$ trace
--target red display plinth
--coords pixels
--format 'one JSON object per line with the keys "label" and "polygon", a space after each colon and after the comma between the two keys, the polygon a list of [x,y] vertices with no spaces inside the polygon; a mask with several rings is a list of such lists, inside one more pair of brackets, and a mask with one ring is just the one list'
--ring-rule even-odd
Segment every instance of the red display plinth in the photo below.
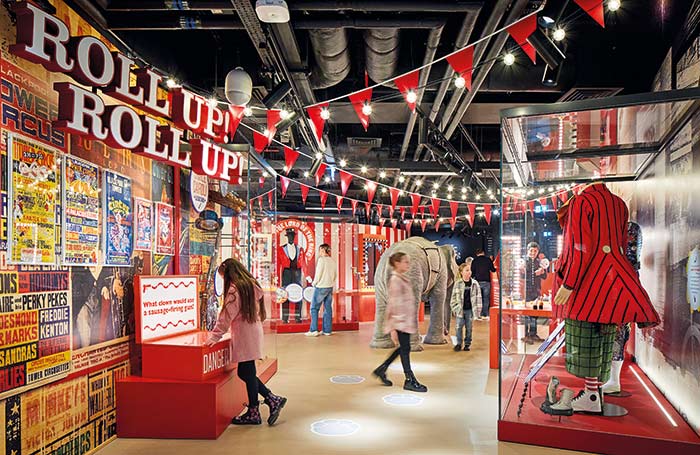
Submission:
{"label": "red display plinth", "polygon": [[502,419],[498,423],[498,440],[611,455],[636,455],[653,454],[696,455],[700,453],[700,438],[637,366],[631,362],[625,362],[621,376],[621,382],[624,390],[632,394],[628,398],[605,397],[606,402],[622,406],[628,410],[628,415],[621,417],[608,417],[576,414],[562,419],[545,414],[538,408],[545,395],[549,377],[553,375],[561,379],[559,389],[567,388],[577,391],[583,388],[583,380],[567,373],[563,357],[553,357],[531,383],[520,417],[516,414],[523,391],[523,378],[526,372],[525,368],[535,361],[536,356],[512,356],[512,361],[525,367],[505,373],[502,381],[504,389],[505,411]]}
{"label": "red display plinth", "polygon": [[[235,370],[202,381],[194,382],[129,376],[118,381],[116,386],[117,402],[117,437],[140,438],[207,439],[216,439],[230,424],[231,419],[242,411],[247,399],[245,385],[236,375]],[[267,360],[258,364],[258,375],[264,383],[277,371],[277,360]]]}
{"label": "red display plinth", "polygon": [[[303,321],[299,323],[294,322],[286,323],[282,321],[272,321],[270,324],[271,328],[278,333],[299,333],[308,332],[310,327],[310,321]],[[332,331],[354,331],[359,330],[359,322],[334,322],[332,325]],[[321,319],[319,319],[318,327],[321,328]]]}

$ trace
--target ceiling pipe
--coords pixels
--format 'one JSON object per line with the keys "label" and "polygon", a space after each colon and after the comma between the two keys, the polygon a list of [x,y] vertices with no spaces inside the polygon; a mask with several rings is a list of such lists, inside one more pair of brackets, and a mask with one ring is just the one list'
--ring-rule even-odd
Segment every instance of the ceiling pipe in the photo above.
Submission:
{"label": "ceiling pipe", "polygon": [[437,18],[411,19],[382,18],[378,19],[356,18],[345,18],[343,19],[309,19],[299,20],[294,22],[294,28],[298,30],[311,30],[323,28],[344,28],[367,29],[409,28],[416,29],[429,29],[444,26],[446,20]]}
{"label": "ceiling pipe", "polygon": [[[462,48],[467,42],[472,32],[479,14],[482,7],[478,6],[466,14],[454,46],[455,50]],[[426,52],[423,65],[430,63],[434,58],[443,28],[431,30],[428,40]],[[410,117],[404,137],[401,149],[400,156],[401,162],[405,159],[417,118],[417,116],[414,112]],[[437,105],[438,111],[446,92],[447,86],[450,82],[450,78],[453,72],[451,67],[447,65],[441,84],[433,104],[433,110]],[[419,82],[419,86],[424,87],[419,90],[417,105],[421,103],[423,97],[431,66],[422,71]],[[416,147],[422,147],[419,143]]]}
{"label": "ceiling pipe", "polygon": [[122,31],[147,31],[156,30],[160,31],[175,30],[245,30],[244,25],[239,21],[235,15],[231,15],[212,17],[178,16],[164,17],[163,15],[151,16],[145,19],[142,16],[137,23],[131,15],[127,16],[120,14],[119,16],[111,15],[107,24],[111,30]]}
{"label": "ceiling pipe", "polygon": [[210,0],[188,1],[164,0],[136,0],[126,1],[122,0],[120,1],[111,1],[107,2],[105,10],[112,11],[137,12],[146,11],[195,11],[228,10],[232,9],[231,1],[225,0]]}
{"label": "ceiling pipe", "polygon": [[310,82],[313,89],[324,89],[335,85],[342,81],[349,73],[351,68],[350,57],[348,49],[348,42],[346,30],[341,28],[323,28],[308,31],[315,58],[316,64],[312,69]]}
{"label": "ceiling pipe", "polygon": [[399,29],[382,28],[365,30],[364,34],[365,48],[365,68],[370,78],[377,83],[382,82],[393,77],[395,75],[398,64],[400,43],[399,34]]}
{"label": "ceiling pipe", "polygon": [[[496,37],[490,50],[486,57],[487,64],[477,70],[476,77],[472,84],[472,90],[467,93],[465,98],[456,113],[452,121],[444,132],[447,138],[451,137],[470,105],[495,63],[497,58],[502,51],[509,36],[508,33],[502,32]],[[506,23],[511,23],[519,18],[521,13],[528,4],[528,0],[516,0],[515,4],[508,15]]]}
{"label": "ceiling pipe", "polygon": [[463,1],[441,2],[430,0],[400,0],[396,1],[392,0],[295,0],[288,2],[288,8],[293,11],[334,11],[383,12],[403,12],[412,11],[449,13],[467,11],[471,11],[476,8],[480,8],[483,2],[471,1]]}

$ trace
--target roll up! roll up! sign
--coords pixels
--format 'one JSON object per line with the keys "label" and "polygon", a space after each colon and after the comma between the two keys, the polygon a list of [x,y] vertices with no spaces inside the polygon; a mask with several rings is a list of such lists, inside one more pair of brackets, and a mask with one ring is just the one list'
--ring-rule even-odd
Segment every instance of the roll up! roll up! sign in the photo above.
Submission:
{"label": "roll up! roll up! sign", "polygon": [[[232,107],[225,111],[211,105],[202,97],[181,88],[172,89],[167,99],[158,99],[158,91],[163,77],[147,68],[134,69],[135,61],[119,52],[111,52],[107,45],[93,36],[71,37],[67,24],[27,2],[12,3],[12,8],[17,16],[17,43],[9,47],[11,52],[50,71],[67,74],[81,85],[100,89],[104,94],[127,104],[106,105],[101,96],[86,88],[69,82],[58,82],[53,85],[59,96],[58,118],[53,123],[57,129],[103,142],[112,147],[125,149],[177,167],[191,168],[196,173],[235,184],[241,183],[242,167],[242,156],[204,139],[190,139],[191,152],[180,150],[180,143],[185,129],[216,142],[224,142],[234,134],[242,115],[243,108]],[[164,124],[156,117],[169,118],[178,128]],[[140,115],[130,105],[152,115]],[[132,73],[137,85],[131,86]]]}

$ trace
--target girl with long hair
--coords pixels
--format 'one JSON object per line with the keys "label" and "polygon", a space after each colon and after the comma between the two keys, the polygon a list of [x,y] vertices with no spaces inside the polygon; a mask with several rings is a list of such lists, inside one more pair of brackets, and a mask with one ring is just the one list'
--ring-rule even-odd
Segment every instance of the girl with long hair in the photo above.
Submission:
{"label": "girl with long hair", "polygon": [[222,263],[217,272],[224,277],[225,300],[214,329],[206,344],[211,346],[223,337],[224,333],[231,332],[231,351],[232,361],[238,363],[237,372],[238,376],[246,385],[248,400],[247,411],[242,415],[232,419],[232,425],[258,425],[262,423],[259,408],[258,394],[263,396],[270,412],[267,423],[272,426],[278,418],[281,410],[287,402],[286,398],[274,395],[257,377],[255,361],[263,357],[263,331],[262,322],[267,318],[263,298],[263,292],[258,282],[240,262],[230,257]]}

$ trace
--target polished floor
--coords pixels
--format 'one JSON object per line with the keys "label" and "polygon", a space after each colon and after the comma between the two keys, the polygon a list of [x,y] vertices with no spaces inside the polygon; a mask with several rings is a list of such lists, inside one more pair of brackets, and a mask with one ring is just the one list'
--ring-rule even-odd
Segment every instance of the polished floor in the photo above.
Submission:
{"label": "polished floor", "polygon": [[[576,453],[498,442],[496,429],[498,373],[488,369],[487,323],[475,321],[472,352],[453,352],[451,345],[429,346],[422,352],[412,354],[413,368],[419,380],[430,388],[427,394],[417,394],[425,400],[418,406],[397,406],[385,404],[383,398],[392,393],[402,393],[402,375],[398,358],[389,374],[395,382],[394,387],[382,387],[370,375],[370,371],[383,360],[389,351],[369,349],[372,324],[362,324],[359,332],[334,333],[331,337],[306,338],[303,334],[278,335],[276,348],[279,361],[279,371],[268,384],[274,392],[289,397],[289,402],[275,427],[229,427],[217,441],[154,440],[118,439],[99,452],[100,455],[123,454],[175,455],[180,454],[268,454],[279,453],[293,455],[320,454],[386,454],[455,455],[459,454],[540,455]],[[360,428],[351,436],[323,436],[311,432],[311,424],[325,419],[348,419],[356,423]],[[364,382],[352,385],[331,383],[329,379],[335,375],[360,375],[366,378]],[[263,418],[268,414],[264,406]]]}

